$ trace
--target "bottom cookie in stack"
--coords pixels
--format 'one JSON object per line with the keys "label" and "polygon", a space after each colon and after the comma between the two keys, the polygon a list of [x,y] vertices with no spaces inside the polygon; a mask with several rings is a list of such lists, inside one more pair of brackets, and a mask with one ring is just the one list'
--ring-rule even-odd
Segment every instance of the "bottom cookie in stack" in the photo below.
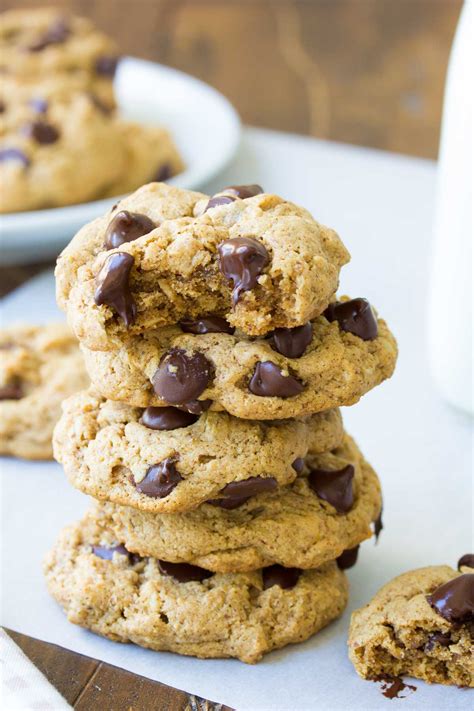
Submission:
{"label": "bottom cookie in stack", "polygon": [[171,563],[151,557],[142,557],[129,553],[125,547],[117,542],[112,531],[107,534],[97,520],[97,514],[91,511],[80,523],[65,529],[45,562],[45,573],[50,593],[64,609],[70,621],[116,641],[131,642],[156,650],[165,650],[202,658],[235,657],[247,663],[257,662],[268,651],[307,639],[340,615],[347,604],[348,589],[346,577],[333,560],[311,571],[275,565],[245,573],[217,573],[185,563]]}

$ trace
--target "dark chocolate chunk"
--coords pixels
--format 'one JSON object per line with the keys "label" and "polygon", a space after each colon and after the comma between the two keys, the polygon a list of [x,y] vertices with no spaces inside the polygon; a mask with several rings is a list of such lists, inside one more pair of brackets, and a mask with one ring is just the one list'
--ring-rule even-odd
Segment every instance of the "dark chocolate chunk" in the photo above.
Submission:
{"label": "dark chocolate chunk", "polygon": [[185,583],[193,581],[200,582],[208,578],[212,577],[214,573],[200,567],[186,563],[173,563],[166,561],[158,560],[159,567],[162,574],[170,576],[181,583]]}
{"label": "dark chocolate chunk", "polygon": [[474,569],[474,554],[470,553],[467,553],[460,558],[457,565],[459,571],[462,567],[468,567]]}
{"label": "dark chocolate chunk", "polygon": [[311,321],[301,326],[290,329],[286,328],[280,328],[275,330],[272,334],[270,340],[270,344],[273,349],[279,353],[289,358],[298,358],[303,355],[307,347],[312,342],[313,329]]}
{"label": "dark chocolate chunk", "polygon": [[276,397],[287,398],[295,396],[303,392],[304,388],[303,384],[296,377],[289,375],[283,375],[279,366],[269,360],[262,362],[258,362],[249,384],[249,390],[255,395],[265,397]]}
{"label": "dark chocolate chunk", "polygon": [[210,316],[194,320],[190,320],[186,319],[181,321],[179,325],[184,332],[193,334],[222,333],[233,334],[235,330],[226,320],[227,319],[217,316]]}
{"label": "dark chocolate chunk", "polygon": [[28,103],[35,112],[42,114],[46,113],[48,109],[48,102],[44,99],[39,97],[35,97],[30,99]]}
{"label": "dark chocolate chunk", "polygon": [[242,497],[235,496],[235,497],[224,498],[220,499],[210,499],[205,503],[215,506],[228,510],[232,510],[238,508],[246,503],[251,497],[248,496]]}
{"label": "dark chocolate chunk", "polygon": [[382,507],[378,516],[373,523],[373,531],[375,538],[375,543],[377,543],[381,532],[384,528],[382,519],[383,509]]}
{"label": "dark chocolate chunk", "polygon": [[241,199],[246,199],[255,196],[264,192],[263,188],[257,184],[250,184],[248,185],[235,185],[224,188],[222,192],[229,193]]}
{"label": "dark chocolate chunk", "polygon": [[401,696],[402,692],[408,691],[409,695],[418,689],[416,686],[407,684],[399,677],[392,677],[387,675],[378,677],[375,681],[381,681],[381,691],[384,696],[389,699],[400,698],[406,698],[408,695]]}
{"label": "dark chocolate chunk", "polygon": [[264,268],[271,261],[268,252],[263,244],[254,239],[245,237],[237,237],[218,244],[219,266],[222,275],[233,282],[232,302],[234,306],[238,303],[241,293],[252,289],[256,286]]}
{"label": "dark chocolate chunk", "polygon": [[304,459],[302,458],[298,458],[293,461],[292,466],[295,471],[299,476],[302,472],[304,467]]}
{"label": "dark chocolate chunk", "polygon": [[152,182],[165,182],[173,176],[173,172],[170,164],[166,163],[161,165],[160,165],[153,177],[151,179]]}
{"label": "dark chocolate chunk", "polygon": [[124,545],[120,544],[112,547],[102,546],[92,546],[92,552],[97,556],[105,560],[113,560],[113,554],[116,553],[123,555],[130,556],[129,550],[128,552]]}
{"label": "dark chocolate chunk", "polygon": [[376,338],[378,334],[378,328],[376,319],[369,302],[363,298],[357,298],[343,302],[336,302],[329,305],[324,314],[328,321],[332,322],[337,320],[341,329],[357,336],[364,340],[372,340]]}
{"label": "dark chocolate chunk", "polygon": [[238,198],[228,195],[218,195],[211,197],[206,206],[204,213],[211,209],[217,207],[228,204],[233,202]]}
{"label": "dark chocolate chunk", "polygon": [[317,495],[320,498],[326,501],[334,507],[339,514],[348,513],[354,502],[353,483],[354,471],[354,467],[350,464],[339,470],[327,470],[315,469],[311,470],[308,479],[309,485]]}
{"label": "dark chocolate chunk", "polygon": [[220,495],[226,498],[230,497],[234,498],[236,496],[240,498],[253,496],[262,493],[276,490],[278,487],[278,483],[274,477],[266,477],[256,476],[241,480],[232,482],[231,482],[224,487],[220,492]]}
{"label": "dark chocolate chunk", "polygon": [[134,259],[130,254],[122,252],[117,252],[108,256],[96,278],[95,304],[100,305],[104,304],[110,306],[119,316],[128,328],[133,324],[136,318],[136,305],[132,295],[129,283],[130,272],[134,264]]}
{"label": "dark chocolate chunk", "polygon": [[15,160],[20,162],[26,167],[30,165],[30,159],[26,156],[24,152],[17,148],[9,148],[0,149],[0,162]]}
{"label": "dark chocolate chunk", "polygon": [[184,349],[172,348],[162,357],[158,368],[152,378],[152,382],[155,393],[164,400],[173,404],[184,405],[197,398],[207,387],[211,379],[213,371],[212,365],[203,354],[197,351],[189,354]]}
{"label": "dark chocolate chunk", "polygon": [[97,58],[95,63],[95,67],[97,74],[113,78],[116,72],[117,66],[120,58],[113,56],[102,56]]}
{"label": "dark chocolate chunk", "polygon": [[108,225],[106,230],[104,246],[108,250],[120,247],[123,243],[133,241],[152,231],[156,227],[150,218],[143,214],[137,213],[131,213],[124,210],[117,213]]}
{"label": "dark chocolate chunk", "polygon": [[154,430],[167,431],[187,427],[196,422],[200,416],[172,407],[147,407],[143,413],[140,422],[146,427]]}
{"label": "dark chocolate chunk", "polygon": [[437,645],[443,647],[447,647],[452,643],[452,639],[450,633],[435,632],[429,636],[428,640],[424,646],[426,651],[430,651]]}
{"label": "dark chocolate chunk", "polygon": [[185,403],[181,405],[177,405],[177,408],[194,415],[200,415],[208,410],[212,404],[212,400],[208,399],[203,400],[192,400]]}
{"label": "dark chocolate chunk", "polygon": [[355,547],[350,549],[345,550],[336,560],[338,567],[342,570],[348,569],[354,566],[357,560],[358,556],[359,548],[359,544]]}
{"label": "dark chocolate chunk", "polygon": [[24,126],[23,131],[24,135],[34,140],[39,144],[44,145],[54,144],[60,137],[60,133],[54,126],[43,121],[36,121]]}
{"label": "dark chocolate chunk", "polygon": [[427,596],[427,601],[436,612],[451,623],[466,623],[474,621],[474,573],[459,575],[437,588],[434,592]]}
{"label": "dark chocolate chunk", "polygon": [[164,460],[154,465],[149,468],[144,479],[135,484],[136,489],[141,493],[149,497],[156,498],[164,498],[170,494],[173,490],[183,479],[177,469],[175,463],[176,459],[173,457],[169,457]]}
{"label": "dark chocolate chunk", "polygon": [[19,382],[10,382],[0,387],[0,400],[18,400],[24,397],[23,390]]}
{"label": "dark chocolate chunk", "polygon": [[71,30],[68,23],[65,19],[58,19],[34,42],[27,48],[31,52],[38,52],[42,51],[51,45],[64,43],[69,37],[71,33]]}
{"label": "dark chocolate chunk", "polygon": [[286,568],[278,564],[274,564],[274,565],[263,568],[262,573],[263,589],[265,590],[275,585],[277,585],[283,589],[291,589],[296,585],[302,572],[299,568]]}

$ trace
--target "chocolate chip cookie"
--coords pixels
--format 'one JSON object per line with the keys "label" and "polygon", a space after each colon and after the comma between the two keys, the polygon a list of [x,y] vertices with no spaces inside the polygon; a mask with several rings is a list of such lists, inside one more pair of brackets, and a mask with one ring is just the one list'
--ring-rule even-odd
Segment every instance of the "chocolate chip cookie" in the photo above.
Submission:
{"label": "chocolate chip cookie", "polygon": [[403,574],[386,584],[365,607],[353,613],[349,636],[349,655],[359,675],[369,679],[407,675],[422,679],[430,683],[453,684],[460,686],[474,687],[474,652],[473,635],[474,613],[474,555],[470,554],[459,560],[459,573],[448,566],[426,567]]}
{"label": "chocolate chip cookie", "polygon": [[143,187],[122,201],[115,209],[81,229],[59,258],[56,271],[58,300],[79,340],[93,350],[109,350],[121,345],[125,337],[139,334],[186,319],[195,319],[210,314],[226,318],[229,324],[253,336],[265,334],[277,328],[291,328],[304,325],[327,307],[337,288],[340,268],[350,259],[336,232],[317,223],[307,211],[274,195],[265,194],[260,186],[233,186],[223,194],[210,198],[202,194],[153,183]]}
{"label": "chocolate chip cookie", "polygon": [[34,87],[48,78],[79,90],[92,92],[109,106],[114,104],[112,82],[118,62],[118,53],[116,45],[109,37],[99,30],[87,19],[80,17],[75,17],[64,11],[52,8],[30,9],[24,10],[13,10],[0,14],[0,72],[5,79],[13,79],[24,87],[29,86],[33,92]]}
{"label": "chocolate chip cookie", "polygon": [[207,412],[197,415],[175,408],[134,408],[124,404],[106,400],[92,391],[84,391],[70,398],[63,405],[63,413],[54,433],[54,453],[73,485],[94,497],[136,507],[142,510],[157,512],[188,511],[213,498],[222,496],[247,497],[261,492],[272,491],[294,480],[302,468],[304,457],[338,447],[343,436],[341,416],[337,410],[319,414],[300,420],[259,421],[241,420],[224,413]]}
{"label": "chocolate chip cookie", "polygon": [[60,416],[62,400],[87,385],[88,379],[76,340],[65,326],[59,324],[44,326],[19,326],[0,330],[0,454],[12,455],[29,459],[52,459],[52,438],[53,428]]}
{"label": "chocolate chip cookie", "polygon": [[327,453],[308,457],[299,477],[291,484],[268,493],[229,492],[187,514],[158,514],[108,503],[99,505],[96,513],[98,525],[114,534],[130,551],[176,562],[190,563],[218,572],[244,572],[277,563],[288,567],[315,568],[346,553],[340,564],[349,565],[348,556],[355,556],[357,546],[372,535],[371,528],[379,518],[382,504],[379,480],[350,438],[346,436],[344,444]]}
{"label": "chocolate chip cookie", "polygon": [[247,573],[217,574],[195,566],[171,563],[151,557],[140,558],[131,554],[109,534],[96,525],[93,514],[89,514],[82,522],[63,531],[55,547],[45,560],[45,573],[49,591],[65,611],[69,621],[116,641],[133,643],[156,650],[166,650],[201,658],[234,657],[248,663],[255,663],[267,652],[308,638],[341,614],[347,602],[347,583],[344,573],[332,562],[314,570],[304,571],[273,566]]}
{"label": "chocolate chip cookie", "polygon": [[194,411],[209,407],[213,410],[225,410],[236,417],[267,419],[297,417],[357,402],[362,395],[392,375],[397,357],[396,341],[383,320],[376,317],[366,299],[344,299],[330,305],[323,315],[295,329],[277,329],[266,337],[251,338],[236,330],[222,317],[211,316],[184,320],[179,325],[163,328],[124,340],[120,349],[104,351],[92,351],[83,347],[86,366],[97,389],[107,397],[141,407],[174,405]]}

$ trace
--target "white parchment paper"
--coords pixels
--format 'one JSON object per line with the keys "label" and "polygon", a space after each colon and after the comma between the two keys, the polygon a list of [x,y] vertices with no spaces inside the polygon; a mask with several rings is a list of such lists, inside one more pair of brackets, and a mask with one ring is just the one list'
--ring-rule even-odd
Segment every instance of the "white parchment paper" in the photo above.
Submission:
{"label": "white parchment paper", "polygon": [[[247,129],[237,162],[208,191],[230,184],[256,182],[309,208],[320,221],[338,229],[354,258],[342,273],[341,292],[369,298],[387,320],[399,339],[400,358],[396,376],[343,413],[348,431],[353,434],[382,479],[385,501],[384,529],[378,546],[369,541],[361,549],[358,565],[348,573],[351,581],[351,603],[344,617],[308,642],[269,655],[253,668],[234,660],[204,661],[113,643],[67,623],[62,612],[48,596],[41,576],[41,560],[62,526],[80,517],[89,504],[88,498],[70,488],[58,464],[1,460],[2,526],[2,625],[62,646],[241,710],[376,709],[399,707],[405,709],[467,709],[473,703],[470,691],[415,683],[417,691],[401,701],[383,697],[377,684],[359,680],[346,656],[346,640],[350,611],[366,603],[381,585],[399,573],[418,566],[456,562],[460,555],[472,549],[472,493],[471,422],[444,404],[433,387],[428,374],[425,333],[426,298],[430,256],[435,167],[433,163],[266,131]],[[47,321],[60,317],[54,306],[53,281],[50,272],[29,283],[4,301],[1,321]],[[456,338],[448,323],[439,323],[449,340]],[[463,308],[454,294],[447,294],[456,309]]]}

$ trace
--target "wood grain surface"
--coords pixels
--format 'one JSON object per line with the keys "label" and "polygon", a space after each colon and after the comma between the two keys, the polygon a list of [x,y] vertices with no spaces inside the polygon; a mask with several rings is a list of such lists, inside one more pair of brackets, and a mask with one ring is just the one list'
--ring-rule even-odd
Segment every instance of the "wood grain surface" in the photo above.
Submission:
{"label": "wood grain surface", "polygon": [[[437,157],[444,80],[451,43],[462,0],[58,0],[48,3],[37,0],[3,0],[2,9],[53,4],[90,17],[117,40],[122,52],[168,64],[203,79],[222,91],[234,104],[246,123],[430,158]],[[76,709],[87,711],[101,707],[105,711],[147,711],[151,710],[198,711],[222,707],[74,653],[11,632],[16,642]],[[6,293],[46,266],[42,264],[0,269],[0,293]]]}

